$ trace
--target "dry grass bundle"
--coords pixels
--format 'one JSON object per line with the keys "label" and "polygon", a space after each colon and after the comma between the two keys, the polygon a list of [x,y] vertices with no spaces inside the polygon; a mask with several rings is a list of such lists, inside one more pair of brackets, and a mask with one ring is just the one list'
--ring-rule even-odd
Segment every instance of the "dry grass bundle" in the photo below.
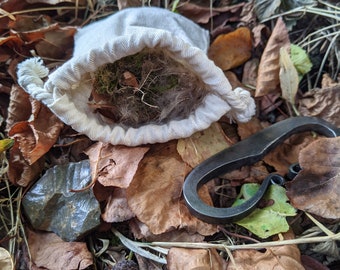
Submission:
{"label": "dry grass bundle", "polygon": [[113,63],[107,64],[101,67],[92,75],[93,85],[92,94],[90,98],[90,106],[104,118],[106,122],[115,123],[132,127],[137,127],[146,123],[151,123],[162,124],[174,119],[182,119],[188,117],[201,103],[208,91],[207,87],[195,72],[191,69],[189,65],[182,61],[178,61],[171,52],[158,48],[152,49],[144,49],[139,53],[125,57]]}

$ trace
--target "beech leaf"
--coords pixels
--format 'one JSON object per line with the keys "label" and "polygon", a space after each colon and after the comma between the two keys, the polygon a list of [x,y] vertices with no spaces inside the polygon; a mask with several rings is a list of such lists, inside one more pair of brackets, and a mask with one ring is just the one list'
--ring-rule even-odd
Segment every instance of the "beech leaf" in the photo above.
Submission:
{"label": "beech leaf", "polygon": [[208,158],[217,153],[230,146],[224,133],[219,123],[213,123],[208,129],[195,133],[189,137],[183,139],[179,139],[177,145],[177,150],[183,160],[193,168]]}
{"label": "beech leaf", "polygon": [[277,21],[275,26],[265,48],[261,58],[259,66],[257,83],[256,87],[255,96],[258,97],[266,95],[270,93],[278,91],[278,89],[280,82],[279,75],[280,67],[279,63],[280,51],[281,48],[290,48],[290,43],[288,33],[288,31],[284,22],[281,17]]}
{"label": "beech leaf", "polygon": [[[182,188],[185,177],[190,169],[182,160],[178,154],[176,148],[176,142],[172,141],[168,143],[153,146],[140,163],[134,178],[127,190],[127,197],[129,206],[139,220],[146,224],[153,234],[159,234],[176,229],[185,229],[190,232],[197,232],[203,235],[210,235],[216,232],[216,226],[205,223],[190,214],[182,196]],[[208,204],[213,205],[206,186],[202,187],[199,193],[202,199]]]}
{"label": "beech leaf", "polygon": [[104,186],[113,186],[123,188],[127,188],[134,177],[140,161],[149,149],[148,147],[128,147],[120,145],[115,146],[107,143],[97,142],[84,152],[89,156],[91,166],[92,182],[98,181],[100,183]]}
{"label": "beech leaf", "polygon": [[298,74],[296,69],[293,63],[290,58],[289,54],[285,48],[281,48],[280,51],[280,73],[279,71],[280,84],[282,93],[282,97],[292,105],[294,106],[295,102],[295,97],[298,90],[299,80]]}
{"label": "beech leaf", "polygon": [[[250,214],[246,217],[241,220],[236,222],[237,224],[246,228],[253,233],[258,236],[262,238],[266,238],[273,235],[283,232],[287,232],[289,230],[289,226],[285,218],[287,216],[293,216],[296,214],[295,210],[291,205],[287,203],[288,198],[287,198],[285,189],[278,185],[270,185],[264,197],[263,196],[263,201],[270,205],[263,208],[257,208]],[[239,205],[246,201],[255,195],[258,190],[260,185],[252,183],[248,184],[244,184],[241,188],[241,191],[233,205],[234,206]]]}
{"label": "beech leaf", "polygon": [[62,269],[66,270],[77,269],[85,269],[93,264],[92,254],[88,251],[86,243],[78,242],[65,242],[59,237],[53,233],[34,232],[30,230],[27,230],[28,244],[32,260],[36,267],[40,267],[46,269]]}
{"label": "beech leaf", "polygon": [[126,190],[124,189],[119,188],[115,188],[110,197],[108,198],[107,203],[103,212],[102,217],[105,222],[111,223],[118,222],[122,222],[130,219],[134,217],[134,214],[129,207],[127,201],[126,194]]}
{"label": "beech leaf", "polygon": [[217,66],[224,70],[228,70],[239,66],[247,61],[251,57],[252,45],[252,41],[251,32],[248,28],[244,27],[240,27],[234,31],[226,34],[222,34],[217,37],[212,43],[208,51],[209,58],[213,60]]}
{"label": "beech leaf", "polygon": [[340,218],[340,168],[339,164],[340,152],[340,137],[336,137],[334,138],[322,138],[310,144],[300,152],[299,162],[302,169],[294,179],[292,182],[287,183],[287,194],[293,206],[297,208],[325,218],[334,219]]}

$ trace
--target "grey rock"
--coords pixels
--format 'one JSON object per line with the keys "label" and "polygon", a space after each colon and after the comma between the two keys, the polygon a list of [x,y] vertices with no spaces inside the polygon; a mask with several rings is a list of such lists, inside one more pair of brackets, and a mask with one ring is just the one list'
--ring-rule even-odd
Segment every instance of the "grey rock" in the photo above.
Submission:
{"label": "grey rock", "polygon": [[35,229],[48,231],[52,231],[61,237],[64,241],[73,241],[79,238],[100,224],[100,207],[98,202],[94,196],[92,189],[87,189],[84,191],[75,192],[70,190],[79,190],[88,185],[91,180],[91,171],[88,159],[77,163],[70,163],[63,165],[57,165],[47,171],[32,187],[26,194],[23,199],[23,207],[26,215]]}

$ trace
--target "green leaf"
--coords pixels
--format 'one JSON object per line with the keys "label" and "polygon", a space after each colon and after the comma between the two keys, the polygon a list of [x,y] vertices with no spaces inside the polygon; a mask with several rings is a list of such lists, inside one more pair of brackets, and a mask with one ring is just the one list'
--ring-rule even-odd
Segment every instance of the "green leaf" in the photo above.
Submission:
{"label": "green leaf", "polygon": [[[271,185],[263,198],[269,205],[261,209],[257,208],[249,215],[236,223],[241,226],[244,227],[256,235],[262,238],[266,238],[279,233],[288,231],[289,227],[285,217],[288,216],[293,216],[296,214],[296,210],[288,203],[287,204],[288,199],[286,195],[286,190],[282,187],[278,185]],[[256,184],[246,184],[241,187],[241,190],[239,195],[233,206],[239,205],[254,195],[261,185]]]}
{"label": "green leaf", "polygon": [[313,65],[312,64],[305,50],[304,50],[300,47],[294,44],[291,44],[290,49],[291,49],[290,56],[291,59],[299,75],[299,79],[301,80],[303,76],[304,75],[310,71]]}
{"label": "green leaf", "polygon": [[1,153],[7,150],[13,146],[14,142],[14,140],[12,139],[3,139],[1,140],[0,141],[0,153]]}

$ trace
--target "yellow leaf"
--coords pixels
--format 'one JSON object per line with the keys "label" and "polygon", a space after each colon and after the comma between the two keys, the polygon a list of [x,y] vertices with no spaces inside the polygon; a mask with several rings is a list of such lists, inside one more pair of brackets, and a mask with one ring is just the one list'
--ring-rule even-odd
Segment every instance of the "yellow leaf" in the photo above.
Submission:
{"label": "yellow leaf", "polygon": [[12,139],[3,139],[1,140],[0,141],[0,153],[1,153],[7,150],[13,146],[14,142],[14,140]]}
{"label": "yellow leaf", "polygon": [[281,48],[280,51],[280,74],[279,72],[280,84],[282,93],[282,97],[291,104],[294,105],[295,101],[295,97],[298,89],[299,79],[297,71],[293,63],[290,58],[289,54],[285,48]]}

